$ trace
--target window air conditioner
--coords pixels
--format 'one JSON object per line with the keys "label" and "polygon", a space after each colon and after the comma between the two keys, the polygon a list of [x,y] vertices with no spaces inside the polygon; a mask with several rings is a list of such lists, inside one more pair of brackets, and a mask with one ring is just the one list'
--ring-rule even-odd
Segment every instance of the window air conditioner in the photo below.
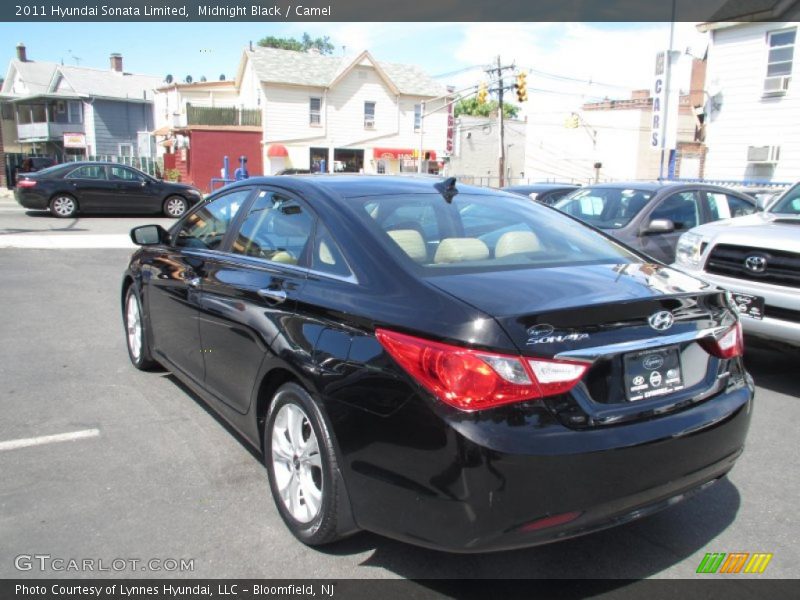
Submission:
{"label": "window air conditioner", "polygon": [[780,157],[780,146],[748,146],[747,159],[749,163],[777,163]]}

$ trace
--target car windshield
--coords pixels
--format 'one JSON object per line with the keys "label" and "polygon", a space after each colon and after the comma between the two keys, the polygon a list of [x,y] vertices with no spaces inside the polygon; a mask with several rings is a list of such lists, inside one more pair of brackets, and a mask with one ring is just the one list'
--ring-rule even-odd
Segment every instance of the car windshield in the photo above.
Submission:
{"label": "car windshield", "polygon": [[583,188],[574,192],[554,205],[559,210],[584,221],[594,226],[605,229],[618,229],[624,227],[642,210],[654,193],[650,191],[624,188],[597,187],[599,188]]}
{"label": "car windshield", "polygon": [[639,258],[615,242],[564,216],[553,210],[523,199],[489,195],[458,194],[449,204],[440,194],[418,194],[357,198],[358,206],[357,215],[387,249],[409,265],[415,265],[426,275],[457,271],[492,271],[504,269],[562,266],[582,264],[613,264],[641,262]]}
{"label": "car windshield", "polygon": [[67,165],[61,164],[51,166],[47,167],[36,172],[38,176],[45,176],[52,173],[67,168]]}
{"label": "car windshield", "polygon": [[783,195],[770,210],[771,213],[791,215],[800,215],[800,184],[797,184]]}

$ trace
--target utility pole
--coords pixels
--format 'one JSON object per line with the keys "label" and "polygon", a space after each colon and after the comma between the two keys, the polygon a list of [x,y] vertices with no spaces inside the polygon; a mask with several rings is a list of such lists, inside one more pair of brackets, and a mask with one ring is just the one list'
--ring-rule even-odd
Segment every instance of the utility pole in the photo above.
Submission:
{"label": "utility pole", "polygon": [[504,187],[505,167],[504,123],[504,93],[503,70],[501,63],[501,58],[498,54],[497,61],[497,69],[499,80],[498,102],[499,136],[499,156],[498,165],[499,183],[498,187]]}

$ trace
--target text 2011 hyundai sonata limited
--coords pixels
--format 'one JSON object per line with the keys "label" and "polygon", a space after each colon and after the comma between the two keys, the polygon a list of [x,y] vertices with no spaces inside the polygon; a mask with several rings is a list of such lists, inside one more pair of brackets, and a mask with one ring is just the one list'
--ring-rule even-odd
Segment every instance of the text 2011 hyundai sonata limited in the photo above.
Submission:
{"label": "text 2011 hyundai sonata limited", "polygon": [[497,550],[539,544],[619,524],[670,505],[727,474],[742,451],[752,409],[753,385],[742,364],[742,339],[736,312],[725,292],[644,258],[609,238],[556,211],[511,194],[426,178],[350,176],[253,178],[222,189],[166,231],[155,225],[135,228],[130,235],[140,246],[123,278],[122,299],[129,355],[142,370],[159,363],[176,374],[263,454],[276,506],[291,531],[306,544],[323,544],[363,529],[424,546],[455,551]]}

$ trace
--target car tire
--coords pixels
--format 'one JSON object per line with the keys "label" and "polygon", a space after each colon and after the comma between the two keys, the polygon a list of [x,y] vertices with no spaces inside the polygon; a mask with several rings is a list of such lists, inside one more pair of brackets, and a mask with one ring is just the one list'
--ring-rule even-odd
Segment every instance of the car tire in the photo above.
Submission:
{"label": "car tire", "polygon": [[334,542],[354,532],[353,527],[343,523],[342,515],[351,515],[348,497],[339,473],[337,452],[326,421],[316,403],[300,385],[291,382],[283,385],[275,393],[265,421],[264,458],[273,499],[283,520],[294,536],[307,545],[316,546]]}
{"label": "car tire", "polygon": [[184,215],[189,207],[188,201],[180,196],[174,195],[168,197],[165,201],[163,207],[163,213],[168,217],[177,219]]}
{"label": "car tire", "polygon": [[77,201],[73,196],[66,194],[58,194],[52,198],[49,205],[49,209],[52,215],[58,218],[70,218],[75,216],[78,211],[78,206]]}
{"label": "car tire", "polygon": [[137,369],[145,371],[152,370],[160,366],[152,357],[149,342],[143,320],[142,303],[134,285],[130,285],[126,293],[123,314],[123,320],[126,336],[126,344],[131,362]]}

